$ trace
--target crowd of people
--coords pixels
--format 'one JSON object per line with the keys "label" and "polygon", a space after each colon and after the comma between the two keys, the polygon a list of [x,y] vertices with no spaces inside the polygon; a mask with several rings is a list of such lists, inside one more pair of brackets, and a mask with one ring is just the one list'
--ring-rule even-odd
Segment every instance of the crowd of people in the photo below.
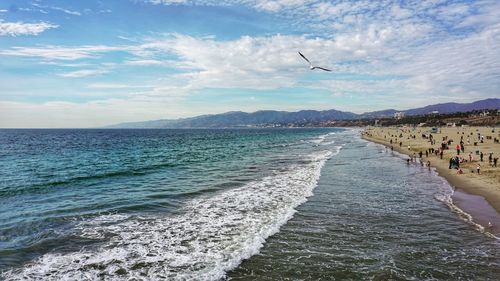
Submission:
{"label": "crowd of people", "polygon": [[[408,143],[407,148],[409,157],[406,161],[408,164],[413,163],[420,163],[420,165],[430,167],[430,157],[437,157],[442,160],[446,152],[453,149],[454,153],[449,159],[449,169],[456,169],[458,174],[463,174],[465,168],[469,168],[471,173],[481,174],[481,166],[484,161],[485,155],[488,155],[488,165],[491,167],[497,167],[498,161],[498,157],[492,152],[485,151],[478,149],[478,144],[483,144],[485,141],[485,136],[476,129],[476,134],[472,133],[466,135],[464,131],[457,130],[457,134],[460,139],[457,143],[451,136],[447,135],[442,136],[438,147],[436,144],[437,141],[435,136],[427,131],[419,130],[415,128],[399,128],[396,133],[380,129],[384,134],[384,139],[389,141],[391,149],[394,149],[394,145],[398,145],[402,150],[403,144]],[[429,144],[429,148],[422,150],[417,153],[412,151],[411,141],[417,139],[417,134],[420,134],[421,138],[426,140]],[[371,131],[366,131],[362,133],[372,138]],[[491,139],[490,135],[487,139]],[[493,143],[498,145],[496,141]]]}

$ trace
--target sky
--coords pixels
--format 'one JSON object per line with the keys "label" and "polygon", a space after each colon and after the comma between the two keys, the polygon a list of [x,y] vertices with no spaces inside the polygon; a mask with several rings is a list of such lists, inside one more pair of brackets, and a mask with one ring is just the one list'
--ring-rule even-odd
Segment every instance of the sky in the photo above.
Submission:
{"label": "sky", "polygon": [[[500,0],[464,1],[418,0],[401,1],[343,0],[332,1],[316,0],[105,0],[1,0],[0,5],[0,127],[48,128],[53,127],[96,127],[125,122],[178,118],[232,111],[334,109],[358,113],[392,108],[405,109],[446,102],[467,102],[500,96]],[[297,54],[298,50],[307,56],[313,64],[328,68],[333,71],[309,70],[309,65]]]}

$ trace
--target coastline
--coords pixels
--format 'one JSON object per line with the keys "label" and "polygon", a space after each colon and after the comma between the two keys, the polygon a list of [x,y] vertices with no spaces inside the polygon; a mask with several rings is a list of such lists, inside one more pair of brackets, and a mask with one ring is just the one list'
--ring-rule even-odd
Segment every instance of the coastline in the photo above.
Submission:
{"label": "coastline", "polygon": [[[445,156],[442,160],[435,157],[427,157],[423,157],[424,162],[430,161],[432,168],[453,187],[454,191],[452,198],[453,203],[461,210],[472,217],[472,222],[481,226],[485,231],[490,233],[497,237],[500,237],[500,188],[493,183],[486,181],[480,181],[466,177],[466,175],[458,175],[454,169],[448,169]],[[366,140],[375,143],[391,148],[400,153],[411,157],[415,150],[408,150],[404,143],[401,147],[395,144],[391,145],[389,141],[370,136],[366,134],[367,130],[363,130],[361,137]],[[491,227],[487,227],[489,222],[493,224]]]}

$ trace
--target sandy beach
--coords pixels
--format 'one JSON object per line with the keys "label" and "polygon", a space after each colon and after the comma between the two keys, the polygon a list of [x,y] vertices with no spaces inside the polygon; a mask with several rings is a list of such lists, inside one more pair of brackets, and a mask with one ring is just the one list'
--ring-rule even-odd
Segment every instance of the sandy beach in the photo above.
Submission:
{"label": "sandy beach", "polygon": [[[466,212],[472,215],[475,221],[488,228],[488,222],[492,222],[491,232],[497,235],[500,231],[500,164],[498,160],[500,153],[500,144],[496,140],[500,139],[500,134],[498,128],[478,127],[450,127],[438,128],[437,132],[431,128],[425,127],[367,127],[362,134],[365,139],[391,147],[396,151],[408,155],[410,159],[417,157],[409,163],[418,164],[422,161],[426,166],[427,162],[456,189],[456,194],[453,198],[454,203]],[[478,196],[485,199],[478,201]],[[484,156],[481,162],[481,152]],[[481,169],[478,175],[477,168]],[[497,164],[495,168],[495,157]]]}

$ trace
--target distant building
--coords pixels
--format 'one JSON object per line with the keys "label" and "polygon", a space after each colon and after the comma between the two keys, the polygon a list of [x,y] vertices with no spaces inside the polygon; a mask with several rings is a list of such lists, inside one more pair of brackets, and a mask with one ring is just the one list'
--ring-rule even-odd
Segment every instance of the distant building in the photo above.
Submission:
{"label": "distant building", "polygon": [[400,120],[398,119],[403,119],[401,118],[405,117],[405,113],[403,112],[398,112],[394,113],[394,118]]}
{"label": "distant building", "polygon": [[431,114],[439,114],[439,111],[435,110],[437,111],[433,111],[429,113]]}

